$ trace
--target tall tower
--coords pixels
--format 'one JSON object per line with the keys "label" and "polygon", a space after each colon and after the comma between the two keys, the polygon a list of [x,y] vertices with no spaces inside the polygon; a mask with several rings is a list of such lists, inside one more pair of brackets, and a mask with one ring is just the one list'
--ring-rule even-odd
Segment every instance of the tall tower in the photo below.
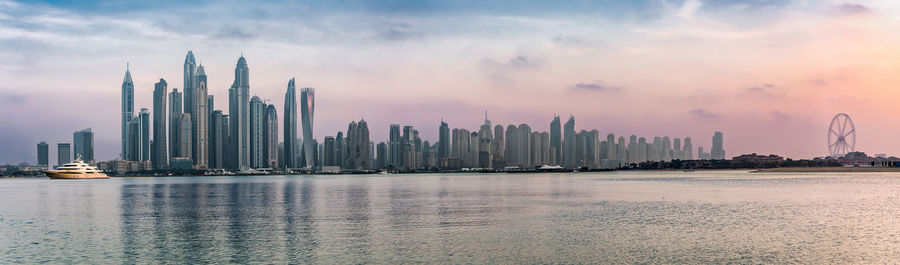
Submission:
{"label": "tall tower", "polygon": [[182,104],[183,100],[183,93],[179,92],[177,88],[173,88],[173,91],[169,95],[169,160],[176,157],[186,157],[184,150],[181,149],[181,141],[182,137],[178,137],[182,131],[181,129],[181,121],[183,113],[183,108]]}
{"label": "tall tower", "polygon": [[278,122],[276,109],[273,104],[269,104],[266,108],[264,127],[264,162],[268,168],[276,168],[278,165]]}
{"label": "tall tower", "polygon": [[725,151],[723,146],[724,136],[722,132],[716,131],[712,139],[712,147],[710,153],[711,159],[716,160],[721,160],[725,159]]}
{"label": "tall tower", "polygon": [[191,101],[192,99],[191,107],[192,109],[190,113],[192,117],[192,154],[193,162],[196,168],[204,169],[208,167],[208,127],[209,129],[208,120],[209,115],[208,110],[208,98],[207,77],[203,66],[200,64],[193,79]]}
{"label": "tall tower", "polygon": [[45,142],[43,141],[37,144],[37,152],[38,156],[37,165],[42,168],[47,168],[49,165],[49,145]]}
{"label": "tall tower", "polygon": [[94,161],[94,135],[90,127],[83,130],[75,132],[73,136],[74,157],[81,157],[83,161],[87,162]]}
{"label": "tall tower", "polygon": [[683,146],[683,150],[684,154],[682,159],[687,160],[692,160],[694,159],[693,152],[692,141],[690,137],[685,137],[684,140]]}
{"label": "tall tower", "polygon": [[303,139],[303,147],[305,162],[305,166],[308,168],[312,168],[315,164],[315,156],[314,154],[317,147],[313,135],[313,127],[315,104],[315,88],[306,88],[301,89],[301,115]]}
{"label": "tall tower", "polygon": [[242,55],[238,60],[236,65],[234,82],[229,91],[230,109],[229,113],[231,129],[231,141],[233,166],[238,169],[244,170],[249,168],[250,153],[249,140],[249,68],[245,59]]}
{"label": "tall tower", "polygon": [[295,149],[297,138],[297,106],[295,84],[295,79],[291,78],[288,83],[285,97],[284,110],[283,114],[284,118],[284,133],[283,140],[284,144],[283,161],[282,163],[285,168],[297,168],[296,161],[297,150]]}
{"label": "tall tower", "polygon": [[450,130],[448,124],[441,119],[439,130],[438,155],[438,161],[449,158],[450,150]]}
{"label": "tall tower", "polygon": [[558,165],[562,165],[563,161],[562,150],[563,150],[561,142],[561,124],[559,115],[554,115],[554,119],[552,121],[550,125],[550,148],[552,153],[551,156],[550,163]]}
{"label": "tall tower", "polygon": [[[565,123],[564,140],[565,147],[564,148],[562,164],[569,166],[575,166],[576,162],[575,160],[576,152],[576,135],[574,127],[575,123],[574,116],[570,116],[569,120]],[[553,141],[551,135],[551,142]]]}
{"label": "tall tower", "polygon": [[263,145],[264,141],[264,131],[263,133],[265,114],[265,105],[258,96],[253,96],[250,101],[250,159],[250,168],[260,168],[264,167],[264,149]]}
{"label": "tall tower", "polygon": [[154,169],[164,169],[168,167],[167,139],[167,128],[166,126],[169,121],[167,118],[167,98],[168,94],[166,81],[161,78],[159,82],[155,84],[153,95],[153,114],[152,129],[153,133],[152,162]]}
{"label": "tall tower", "polygon": [[492,143],[493,139],[491,122],[487,116],[487,111],[485,111],[485,117],[484,124],[480,128],[478,135],[478,166],[484,168],[493,168],[492,162],[493,158],[492,151]]}
{"label": "tall tower", "polygon": [[127,145],[128,141],[128,123],[133,119],[134,111],[134,86],[130,72],[130,68],[127,64],[126,71],[121,88],[121,92],[122,96],[121,101],[121,149],[120,158],[125,159],[128,153]]}
{"label": "tall tower", "polygon": [[195,101],[194,100],[195,96],[196,74],[196,64],[194,56],[192,51],[188,51],[184,62],[183,81],[184,103],[184,113],[192,114],[191,115],[193,119],[195,115],[194,112],[193,114]]}
{"label": "tall tower", "polygon": [[[400,125],[398,124],[391,124],[389,128],[389,139],[388,144],[390,163],[393,167],[398,168],[403,165],[402,156]],[[349,130],[348,132],[348,138],[349,136]]]}

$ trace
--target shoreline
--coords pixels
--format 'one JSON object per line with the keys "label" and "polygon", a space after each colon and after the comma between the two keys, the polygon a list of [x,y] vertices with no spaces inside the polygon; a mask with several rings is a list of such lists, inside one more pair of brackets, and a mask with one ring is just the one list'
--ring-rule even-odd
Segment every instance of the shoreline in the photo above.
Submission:
{"label": "shoreline", "polygon": [[752,170],[751,173],[840,173],[885,172],[900,172],[900,167],[786,167],[782,168],[773,168]]}

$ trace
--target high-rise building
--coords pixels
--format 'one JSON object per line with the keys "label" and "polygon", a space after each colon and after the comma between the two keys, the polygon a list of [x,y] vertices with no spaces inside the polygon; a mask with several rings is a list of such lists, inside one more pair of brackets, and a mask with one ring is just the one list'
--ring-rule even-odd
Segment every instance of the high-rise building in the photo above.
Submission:
{"label": "high-rise building", "polygon": [[351,169],[362,170],[370,168],[369,162],[370,158],[369,151],[369,147],[370,143],[369,138],[369,132],[366,120],[361,120],[358,122],[351,122],[348,128],[346,143],[347,144],[345,159],[343,167],[347,169]]}
{"label": "high-rise building", "polygon": [[167,124],[169,121],[167,118],[167,111],[168,107],[167,102],[168,92],[167,83],[164,79],[160,78],[160,81],[155,84],[153,95],[153,118],[152,122],[153,140],[152,153],[151,157],[153,167],[156,169],[164,169],[168,168],[169,155],[167,151]]}
{"label": "high-rise building", "polygon": [[550,147],[550,137],[549,133],[545,132],[541,132],[539,138],[540,136],[540,144],[541,142],[540,151],[541,161],[540,163],[535,166],[538,166],[545,165],[550,163],[551,152]]}
{"label": "high-rise building", "polygon": [[214,95],[207,95],[207,102],[206,107],[208,116],[207,117],[207,152],[206,156],[207,158],[207,164],[208,168],[215,168],[212,166],[213,146],[213,136],[215,132],[215,126],[213,123],[213,115],[215,110],[214,105]]}
{"label": "high-rise building", "polygon": [[37,165],[42,168],[47,168],[49,165],[49,145],[45,142],[43,141],[37,144]]}
{"label": "high-rise building", "polygon": [[551,159],[550,163],[557,165],[563,165],[563,156],[562,152],[563,148],[562,146],[561,131],[561,124],[559,115],[554,115],[554,119],[552,121],[550,125],[550,148],[555,151],[551,154]]}
{"label": "high-rise building", "polygon": [[284,157],[282,163],[285,168],[296,168],[298,167],[296,159],[295,159],[298,154],[298,150],[296,148],[298,138],[297,131],[298,126],[297,121],[297,106],[295,84],[295,79],[291,78],[288,83],[285,97],[284,110],[283,114],[284,120],[283,126],[284,134],[283,139],[284,137]]}
{"label": "high-rise building", "polygon": [[575,124],[574,116],[571,116],[565,124],[564,133],[564,138],[563,159],[563,164],[569,167],[574,167],[576,163],[575,157],[576,153],[576,133],[574,128]]}
{"label": "high-rise building", "polygon": [[712,147],[710,151],[710,156],[712,160],[721,160],[725,159],[725,152],[723,144],[724,136],[722,132],[716,131],[712,139]]}
{"label": "high-rise building", "polygon": [[94,135],[90,127],[80,131],[74,132],[73,137],[74,157],[79,158],[79,156],[82,160],[87,162],[94,161]]}
{"label": "high-rise building", "polygon": [[505,167],[506,163],[505,156],[505,138],[504,127],[498,124],[494,126],[494,130],[493,134],[492,149],[493,160],[492,164],[494,168],[501,168]]}
{"label": "high-rise building", "polygon": [[208,130],[209,126],[208,121],[209,114],[208,103],[208,99],[207,76],[205,72],[204,68],[201,64],[197,69],[193,79],[192,88],[193,88],[191,101],[192,100],[190,113],[192,118],[192,155],[195,168],[204,169],[208,167],[208,138],[209,134]]}
{"label": "high-rise building", "polygon": [[609,133],[606,138],[607,148],[606,157],[603,158],[611,160],[616,160],[617,158],[617,146],[615,141],[616,139],[614,134],[613,133]]}
{"label": "high-rise building", "polygon": [[688,160],[692,160],[694,159],[693,152],[692,141],[690,137],[685,137],[684,139],[683,148],[684,152],[683,159]]}
{"label": "high-rise building", "polygon": [[672,152],[673,154],[672,159],[683,160],[683,153],[682,149],[681,140],[680,138],[674,138],[673,141],[673,148]]}
{"label": "high-rise building", "polygon": [[440,159],[446,159],[450,157],[450,148],[451,144],[450,135],[450,130],[448,125],[442,118],[439,129],[439,138],[437,150],[437,157],[440,161]]}
{"label": "high-rise building", "polygon": [[[384,168],[388,166],[387,156],[388,157],[387,145],[385,142],[381,142],[377,144],[376,151],[377,155],[376,156],[376,167],[379,168]],[[326,144],[328,140],[326,136]]]}
{"label": "high-rise building", "polygon": [[121,115],[121,151],[120,158],[125,159],[128,152],[127,148],[128,128],[128,123],[133,119],[134,111],[134,84],[130,72],[130,67],[127,66],[123,82],[121,88],[121,108],[122,106]]}
{"label": "high-rise building", "polygon": [[334,160],[335,158],[334,149],[335,151],[335,138],[331,136],[327,136],[324,138],[323,157],[323,166],[335,166]]}
{"label": "high-rise building", "polygon": [[402,163],[402,167],[408,170],[413,170],[417,168],[417,160],[415,138],[416,131],[415,131],[413,126],[403,126],[403,134],[400,142],[401,148],[402,157],[401,159]]}
{"label": "high-rise building", "polygon": [[181,149],[182,144],[180,134],[182,131],[181,126],[182,114],[184,114],[183,109],[183,93],[179,92],[177,88],[173,88],[172,92],[169,95],[169,129],[169,143],[169,159],[177,157],[186,157],[186,151]]}
{"label": "high-rise building", "polygon": [[493,157],[492,150],[492,143],[493,139],[491,122],[487,116],[487,112],[485,112],[485,117],[484,124],[480,128],[478,135],[478,166],[482,168],[492,168]]}
{"label": "high-rise building", "polygon": [[616,145],[616,158],[619,162],[620,163],[624,163],[627,161],[628,155],[628,151],[625,140],[624,136],[620,136]]}
{"label": "high-rise building", "polygon": [[309,87],[301,89],[301,116],[303,139],[305,162],[306,167],[310,168],[315,165],[314,161],[315,141],[313,134],[314,115],[315,105],[315,89]]}
{"label": "high-rise building", "polygon": [[184,113],[179,116],[179,120],[177,128],[178,130],[177,135],[179,139],[178,142],[181,145],[177,148],[181,151],[179,158],[183,161],[190,160],[192,156],[191,152],[192,152],[191,142],[192,134],[192,114]]}
{"label": "high-rise building", "polygon": [[343,132],[338,131],[335,138],[334,155],[334,166],[341,167],[343,166],[344,156],[346,147]]}
{"label": "high-rise building", "polygon": [[213,127],[210,133],[209,142],[210,140],[209,163],[209,167],[219,169],[224,167],[224,161],[223,152],[227,141],[226,136],[228,129],[224,124],[224,116],[222,110],[215,110],[210,120]]}
{"label": "high-rise building", "polygon": [[514,125],[511,124],[507,126],[505,134],[505,152],[504,157],[506,161],[506,166],[519,166],[521,161],[520,157],[522,157],[520,149],[518,128]]}
{"label": "high-rise building", "polygon": [[250,88],[249,81],[249,68],[245,59],[242,55],[238,60],[235,69],[235,76],[234,81],[229,91],[229,111],[231,131],[230,133],[231,141],[231,148],[234,152],[230,154],[233,158],[236,169],[244,170],[249,168],[250,157],[249,134],[250,136],[249,115],[249,92]]}
{"label": "high-rise building", "polygon": [[403,166],[402,156],[403,158],[401,143],[401,139],[400,124],[390,124],[389,131],[389,139],[388,143],[389,153],[389,159],[390,165],[395,168],[399,168]]}
{"label": "high-rise building", "polygon": [[250,160],[249,165],[252,168],[260,168],[264,167],[264,156],[263,158],[264,150],[264,135],[263,131],[264,127],[265,111],[265,105],[258,96],[253,96],[250,101],[249,130],[250,130],[249,139]]}
{"label": "high-rise building", "polygon": [[150,160],[150,144],[151,138],[150,113],[147,108],[141,108],[140,112],[138,117],[140,122],[140,151],[140,161],[146,161]]}
{"label": "high-rise building", "polygon": [[518,134],[517,149],[519,153],[519,166],[525,168],[530,168],[534,166],[534,162],[532,158],[531,143],[531,129],[528,125],[523,123],[518,126],[517,130]]}
{"label": "high-rise building", "polygon": [[275,104],[269,104],[266,108],[266,118],[264,124],[264,156],[265,162],[269,168],[277,168],[279,164],[278,159],[278,120]]}
{"label": "high-rise building", "polygon": [[71,144],[67,143],[58,143],[58,161],[57,165],[60,166],[71,162]]}
{"label": "high-rise building", "polygon": [[543,145],[541,135],[541,133],[537,131],[533,131],[530,136],[530,144],[531,154],[532,166],[539,166],[544,164],[543,155],[541,149]]}

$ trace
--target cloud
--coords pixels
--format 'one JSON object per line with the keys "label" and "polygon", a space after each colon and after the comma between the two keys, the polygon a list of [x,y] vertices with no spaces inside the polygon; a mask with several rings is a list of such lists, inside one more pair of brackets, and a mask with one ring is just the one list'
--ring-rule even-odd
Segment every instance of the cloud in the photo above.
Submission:
{"label": "cloud", "polygon": [[835,15],[845,16],[868,13],[872,11],[864,5],[860,4],[854,4],[846,3],[841,5],[834,7],[833,11]]}
{"label": "cloud", "polygon": [[692,115],[699,118],[710,119],[714,119],[719,117],[718,115],[710,112],[706,110],[698,108],[690,111],[688,112]]}
{"label": "cloud", "polygon": [[562,45],[572,45],[576,46],[588,44],[586,43],[588,42],[582,39],[577,36],[571,35],[558,35],[552,39],[553,42]]}
{"label": "cloud", "polygon": [[390,25],[386,28],[379,31],[378,36],[379,38],[391,41],[402,41],[417,38],[424,36],[423,32],[420,32],[413,28],[410,24],[404,23],[399,23]]}
{"label": "cloud", "polygon": [[251,31],[246,30],[239,27],[224,27],[211,37],[216,39],[233,40],[248,40],[256,38],[257,35]]}
{"label": "cloud", "polygon": [[537,59],[531,58],[527,56],[523,55],[520,55],[512,57],[505,62],[499,62],[496,60],[490,58],[486,58],[482,59],[481,64],[489,68],[504,70],[510,69],[514,70],[534,68],[542,65],[542,61]]}
{"label": "cloud", "polygon": [[767,83],[760,86],[756,86],[750,87],[745,89],[745,91],[752,93],[756,93],[769,94],[773,93],[773,89],[777,88],[776,87],[775,85],[768,83]]}
{"label": "cloud", "polygon": [[619,92],[621,88],[617,86],[614,86],[605,84],[601,81],[596,81],[592,83],[578,83],[570,87],[576,90],[585,90],[602,92],[606,92],[615,93]]}
{"label": "cloud", "polygon": [[704,4],[698,0],[686,0],[678,11],[677,15],[682,18],[690,20],[694,18],[694,15],[699,8]]}

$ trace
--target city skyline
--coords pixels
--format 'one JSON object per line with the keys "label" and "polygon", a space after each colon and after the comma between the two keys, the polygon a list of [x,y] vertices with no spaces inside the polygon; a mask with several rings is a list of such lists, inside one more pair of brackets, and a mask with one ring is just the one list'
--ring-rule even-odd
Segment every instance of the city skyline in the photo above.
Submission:
{"label": "city skyline", "polygon": [[[85,61],[84,55],[45,54],[27,65],[17,55],[5,54],[15,63],[0,72],[12,85],[2,89],[5,128],[0,136],[3,150],[22,150],[1,156],[0,163],[34,162],[36,142],[70,142],[68,134],[80,128],[94,128],[97,160],[109,160],[119,155],[114,109],[120,109],[121,75],[126,63],[134,83],[133,116],[140,108],[151,108],[153,86],[161,77],[179,85],[184,52],[190,50],[200,57],[209,77],[209,95],[217,95],[219,109],[227,110],[231,66],[243,50],[253,66],[252,89],[246,97],[269,99],[279,110],[285,79],[296,75],[298,87],[316,87],[318,106],[312,133],[318,142],[340,130],[345,132],[348,121],[365,119],[376,143],[388,138],[388,124],[414,125],[424,140],[437,140],[441,116],[454,128],[478,129],[482,124],[480,117],[486,109],[496,124],[529,124],[534,131],[548,131],[551,114],[578,116],[577,130],[586,129],[623,136],[691,136],[696,147],[712,148],[707,140],[716,129],[724,132],[728,156],[746,153],[770,153],[801,158],[827,155],[824,145],[828,119],[836,113],[848,112],[860,130],[858,149],[872,153],[890,153],[900,145],[889,140],[897,130],[878,122],[878,113],[892,110],[886,97],[870,97],[865,94],[884,94],[886,86],[878,84],[894,80],[882,65],[854,69],[863,59],[825,63],[816,70],[807,65],[757,61],[738,56],[736,67],[710,74],[710,68],[726,64],[704,55],[699,60],[713,60],[704,65],[659,54],[682,46],[653,47],[685,36],[667,36],[661,20],[690,28],[700,21],[731,22],[717,29],[734,30],[712,38],[698,28],[699,45],[732,55],[741,49],[724,49],[731,41],[748,40],[756,45],[781,44],[774,39],[807,24],[795,25],[797,12],[815,22],[829,22],[853,29],[884,19],[892,7],[882,4],[851,5],[840,2],[825,2],[813,7],[796,4],[751,6],[774,12],[765,16],[792,27],[773,33],[773,23],[755,27],[710,15],[708,9],[729,10],[729,5],[718,6],[697,0],[658,7],[656,17],[609,26],[610,13],[599,9],[601,22],[590,23],[577,19],[565,19],[554,13],[534,17],[531,10],[506,11],[461,9],[468,17],[480,13],[494,23],[486,28],[496,30],[525,26],[538,31],[522,39],[522,31],[512,30],[506,36],[486,37],[483,31],[462,31],[455,25],[447,33],[432,35],[429,30],[448,15],[426,5],[422,7],[424,13],[436,13],[435,19],[425,19],[406,10],[351,10],[383,23],[362,30],[361,38],[394,36],[398,39],[381,39],[363,49],[323,37],[309,46],[281,46],[265,44],[278,29],[261,28],[254,30],[226,22],[222,27],[239,26],[233,31],[254,35],[245,39],[224,36],[224,45],[214,46],[208,41],[111,49],[108,54],[93,53],[92,64],[72,69],[69,61]],[[92,20],[84,17],[85,7],[4,1],[5,17],[22,18],[25,24],[94,29],[100,19],[120,19],[124,12],[95,7],[101,13]],[[44,43],[32,34],[43,33],[60,37],[52,28],[23,28],[0,21],[0,31],[21,33],[21,40]],[[773,51],[740,46],[772,60],[803,45]],[[804,68],[804,75],[775,74],[776,70],[756,71],[770,66]],[[846,44],[821,49],[860,55],[862,46]],[[602,37],[604,31],[616,32],[620,26],[632,30],[621,40]],[[681,64],[690,70],[680,76],[658,73]],[[343,16],[352,11],[326,9],[321,19]],[[633,75],[646,72],[660,79],[648,81],[633,79]],[[42,80],[26,72],[54,73],[54,80]],[[62,20],[39,20],[49,11],[58,11]],[[134,22],[160,26],[147,16],[136,16]],[[393,64],[369,54],[381,52],[391,55]],[[66,128],[58,133],[30,121]],[[859,34],[872,39],[884,26]],[[34,119],[22,119],[24,113],[47,113]],[[623,52],[630,44],[650,51]],[[159,29],[174,38],[188,33]],[[85,51],[61,41],[63,50]],[[740,18],[747,18],[746,10],[731,11]],[[418,59],[428,49],[432,60]],[[262,6],[263,12],[276,12],[269,6]],[[334,38],[346,38],[352,34],[343,32]],[[821,95],[811,95],[809,91],[826,91]],[[305,23],[307,29],[325,30]],[[812,72],[826,73],[818,80]],[[609,9],[634,9],[626,5]],[[688,55],[703,55],[694,49]],[[108,32],[93,32],[104,37]],[[568,25],[580,26],[566,31]],[[250,19],[238,16],[238,22]]]}

